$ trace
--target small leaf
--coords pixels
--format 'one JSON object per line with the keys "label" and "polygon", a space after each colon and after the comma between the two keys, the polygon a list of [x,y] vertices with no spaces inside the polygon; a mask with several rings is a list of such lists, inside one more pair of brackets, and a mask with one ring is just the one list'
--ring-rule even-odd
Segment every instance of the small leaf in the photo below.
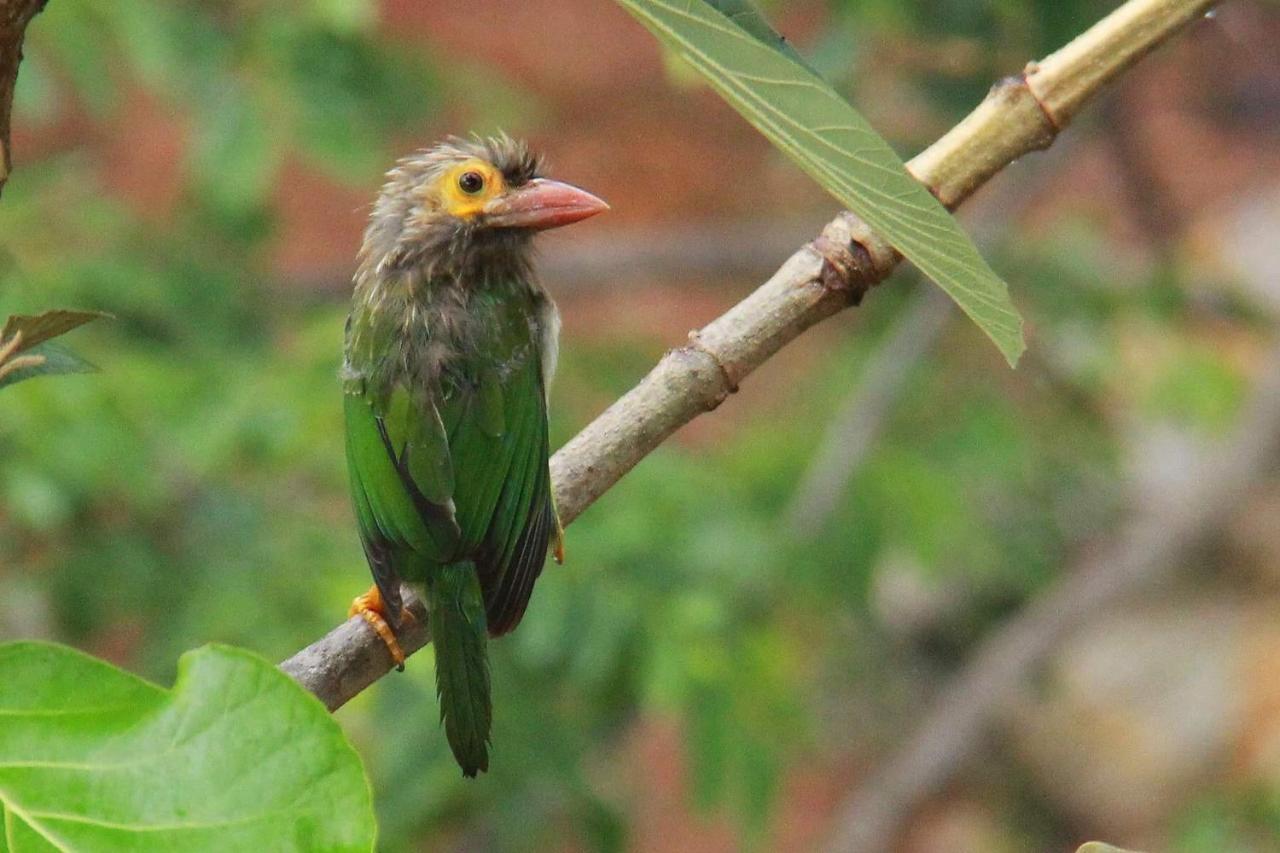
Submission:
{"label": "small leaf", "polygon": [[100,317],[111,316],[100,312],[61,310],[55,310],[36,315],[11,315],[0,330],[0,388],[35,376],[93,372],[97,368],[65,348],[50,342],[54,338]]}
{"label": "small leaf", "polygon": [[96,372],[98,367],[83,359],[70,350],[53,342],[45,342],[34,347],[0,365],[0,388],[28,379],[40,376]]}
{"label": "small leaf", "polygon": [[43,342],[66,333],[80,326],[97,319],[111,316],[105,313],[95,311],[51,310],[38,315],[13,315],[8,318],[0,332],[0,342],[8,342],[16,332],[22,332],[22,339],[15,352],[20,353],[30,349]]}
{"label": "small leaf", "polygon": [[894,151],[830,85],[778,49],[747,32],[703,0],[617,0],[665,44],[701,73],[734,108],[795,162],[947,292],[1014,365],[1024,348],[1020,318],[1010,301],[1005,283],[993,272],[946,209],[910,174]]}
{"label": "small leaf", "polygon": [[373,848],[374,826],[369,788],[356,755],[322,705],[268,662],[241,650],[210,645],[180,658],[176,686],[168,691],[72,649],[50,644],[23,642],[0,645],[0,806],[9,850],[118,851],[165,851],[286,850],[369,851]]}

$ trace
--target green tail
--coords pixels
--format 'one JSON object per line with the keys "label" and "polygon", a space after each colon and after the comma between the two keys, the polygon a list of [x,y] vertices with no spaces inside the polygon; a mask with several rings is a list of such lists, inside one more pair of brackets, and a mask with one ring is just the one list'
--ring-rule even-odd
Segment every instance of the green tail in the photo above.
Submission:
{"label": "green tail", "polygon": [[489,669],[487,657],[487,629],[484,602],[474,563],[468,561],[448,565],[433,573],[427,585],[427,603],[430,629],[435,650],[437,687],[442,719],[450,747],[465,776],[472,777],[488,769],[488,750],[492,712]]}

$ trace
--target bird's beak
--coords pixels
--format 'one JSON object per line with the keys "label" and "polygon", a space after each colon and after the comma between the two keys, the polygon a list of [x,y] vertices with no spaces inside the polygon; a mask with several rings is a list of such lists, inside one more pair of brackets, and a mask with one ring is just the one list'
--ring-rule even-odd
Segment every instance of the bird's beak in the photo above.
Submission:
{"label": "bird's beak", "polygon": [[609,209],[609,205],[595,195],[568,184],[548,179],[538,178],[491,201],[484,207],[485,223],[491,227],[513,227],[544,230],[577,222]]}

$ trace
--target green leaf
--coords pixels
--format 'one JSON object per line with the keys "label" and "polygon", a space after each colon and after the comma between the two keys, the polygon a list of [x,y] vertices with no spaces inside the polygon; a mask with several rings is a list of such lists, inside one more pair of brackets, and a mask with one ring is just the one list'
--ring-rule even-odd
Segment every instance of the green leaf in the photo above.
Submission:
{"label": "green leaf", "polygon": [[0,332],[0,342],[8,342],[16,333],[21,332],[23,337],[15,352],[20,353],[30,349],[43,342],[66,333],[96,319],[111,316],[102,312],[93,311],[51,310],[38,315],[13,315],[8,318]]}
{"label": "green leaf", "polygon": [[265,660],[235,648],[209,646],[182,656],[174,689],[166,690],[69,648],[50,644],[22,642],[0,645],[0,801],[5,831],[0,848],[11,853],[54,850],[81,851],[372,850],[375,830],[369,788],[357,756],[321,704]]}
{"label": "green leaf", "polygon": [[0,389],[24,380],[41,376],[97,372],[96,366],[80,357],[70,350],[52,342],[45,342],[34,347],[4,365],[0,365]]}
{"label": "green leaf", "polygon": [[705,0],[709,5],[720,12],[731,21],[750,35],[808,69],[816,74],[812,67],[767,21],[749,0]]}
{"label": "green leaf", "polygon": [[909,173],[894,151],[830,85],[773,46],[746,31],[703,0],[617,0],[664,43],[700,72],[731,105],[796,163],[946,291],[1014,365],[1024,348],[1020,318],[1010,301],[1005,283],[993,272],[946,209]]}

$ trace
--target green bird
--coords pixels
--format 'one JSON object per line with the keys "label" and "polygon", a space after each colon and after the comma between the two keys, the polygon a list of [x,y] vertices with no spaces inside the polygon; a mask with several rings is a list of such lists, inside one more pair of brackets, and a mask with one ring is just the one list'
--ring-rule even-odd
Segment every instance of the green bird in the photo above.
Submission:
{"label": "green bird", "polygon": [[531,252],[534,232],[577,222],[607,209],[606,203],[584,190],[542,177],[542,163],[524,144],[504,137],[468,140],[453,138],[400,160],[391,170],[370,217],[354,278],[353,306],[346,329],[343,382],[347,456],[355,514],[374,585],[351,606],[380,633],[398,665],[404,660],[393,631],[404,615],[401,582],[421,592],[434,645],[441,718],[452,751],[466,777],[487,770],[492,710],[486,640],[517,627],[551,547],[562,558],[561,533],[549,477],[547,392],[556,365],[559,318],[554,303],[534,275]]}

